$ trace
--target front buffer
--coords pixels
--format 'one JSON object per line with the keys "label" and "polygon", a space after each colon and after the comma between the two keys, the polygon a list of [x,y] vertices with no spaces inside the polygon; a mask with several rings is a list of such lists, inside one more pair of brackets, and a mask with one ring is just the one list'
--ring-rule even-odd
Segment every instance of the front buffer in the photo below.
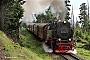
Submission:
{"label": "front buffer", "polygon": [[55,45],[57,46],[56,47],[54,51],[56,52],[54,53],[72,53],[76,54],[77,53],[75,49],[74,48],[74,44],[72,43],[59,43]]}

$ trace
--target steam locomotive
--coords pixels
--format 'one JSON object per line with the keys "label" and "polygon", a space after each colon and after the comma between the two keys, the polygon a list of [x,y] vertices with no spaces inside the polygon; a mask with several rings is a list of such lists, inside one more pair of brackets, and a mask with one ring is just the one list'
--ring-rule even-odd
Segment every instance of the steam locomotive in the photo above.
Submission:
{"label": "steam locomotive", "polygon": [[53,49],[54,52],[59,53],[72,53],[74,50],[75,44],[73,43],[75,43],[73,39],[73,30],[70,25],[70,23],[65,21],[62,22],[58,21],[60,22],[54,21],[50,22],[52,23],[33,23],[28,26],[30,28],[28,30],[30,31],[37,36],[41,38],[43,42],[44,42],[52,49]]}

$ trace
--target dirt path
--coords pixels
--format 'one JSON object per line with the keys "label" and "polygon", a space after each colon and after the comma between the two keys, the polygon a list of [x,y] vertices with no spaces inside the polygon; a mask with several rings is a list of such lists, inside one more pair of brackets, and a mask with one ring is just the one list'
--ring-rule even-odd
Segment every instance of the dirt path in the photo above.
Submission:
{"label": "dirt path", "polygon": [[7,56],[9,55],[6,55],[4,48],[2,45],[1,40],[0,42],[0,60],[9,60]]}

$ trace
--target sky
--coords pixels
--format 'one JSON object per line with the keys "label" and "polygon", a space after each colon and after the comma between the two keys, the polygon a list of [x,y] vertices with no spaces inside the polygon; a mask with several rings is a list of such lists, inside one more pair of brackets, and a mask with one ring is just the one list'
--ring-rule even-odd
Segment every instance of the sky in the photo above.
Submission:
{"label": "sky", "polygon": [[[75,21],[77,16],[77,19],[79,19],[78,16],[79,12],[80,14],[79,9],[81,4],[83,3],[87,3],[87,0],[70,0],[70,4],[73,5],[74,15]],[[90,5],[90,0],[88,0],[89,2],[89,7]]]}

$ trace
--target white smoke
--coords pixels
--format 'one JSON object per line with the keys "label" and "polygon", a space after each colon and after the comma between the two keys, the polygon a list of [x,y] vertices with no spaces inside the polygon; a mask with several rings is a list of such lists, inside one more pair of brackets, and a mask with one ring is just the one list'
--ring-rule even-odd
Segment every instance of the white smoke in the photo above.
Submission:
{"label": "white smoke", "polygon": [[51,6],[52,13],[57,14],[55,15],[60,14],[61,20],[63,20],[65,15],[65,8],[64,1],[62,0],[26,0],[26,2],[23,6],[24,10],[25,10],[24,14],[24,18],[23,21],[28,22],[32,22],[34,18],[33,18],[32,14],[35,13],[35,14],[39,14],[43,12],[46,12],[44,11],[48,8],[47,7]]}

